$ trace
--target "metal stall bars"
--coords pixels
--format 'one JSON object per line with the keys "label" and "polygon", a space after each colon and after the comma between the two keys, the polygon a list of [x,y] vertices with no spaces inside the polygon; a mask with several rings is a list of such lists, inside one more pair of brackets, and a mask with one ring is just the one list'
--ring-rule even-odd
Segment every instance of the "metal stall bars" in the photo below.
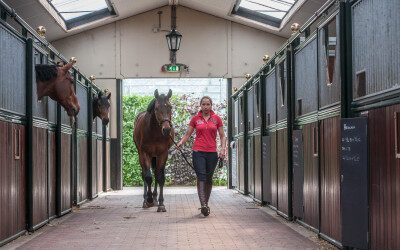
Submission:
{"label": "metal stall bars", "polygon": [[[81,111],[79,119],[81,123],[77,125],[77,133],[74,134],[71,119],[61,110],[61,106],[48,98],[43,98],[42,102],[37,102],[34,68],[34,64],[54,64],[59,61],[66,61],[64,57],[51,46],[44,38],[40,36],[9,7],[4,2],[0,1],[1,18],[0,23],[0,73],[0,125],[1,129],[0,144],[2,155],[0,162],[1,179],[0,184],[1,213],[0,218],[0,246],[19,236],[27,230],[31,231],[35,230],[56,216],[60,216],[70,211],[72,206],[74,185],[79,185],[73,182],[73,172],[78,173],[84,167],[90,167],[90,162],[86,164],[84,160],[73,155],[77,145],[73,142],[74,137],[82,136],[81,130],[85,131],[84,122],[91,129],[88,113]],[[90,87],[99,91],[98,87],[93,84],[74,67],[70,71],[75,77],[75,82],[82,80],[85,84],[85,88]],[[80,93],[78,84],[78,92],[81,108],[91,111],[92,107],[91,103],[85,100],[84,93]],[[91,182],[89,178],[81,178],[80,186],[75,189],[82,189]],[[80,164],[74,164],[76,159],[81,159]],[[100,154],[107,154],[102,149]],[[87,154],[88,159],[94,156]]]}

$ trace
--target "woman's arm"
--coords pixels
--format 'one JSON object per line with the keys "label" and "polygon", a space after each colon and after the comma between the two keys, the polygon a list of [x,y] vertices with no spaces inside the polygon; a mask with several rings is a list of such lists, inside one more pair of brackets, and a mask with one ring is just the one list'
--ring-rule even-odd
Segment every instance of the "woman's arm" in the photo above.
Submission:
{"label": "woman's arm", "polygon": [[194,130],[195,129],[191,126],[188,126],[187,130],[186,130],[185,134],[182,138],[177,145],[177,147],[180,151],[181,149],[181,147],[180,146],[186,143],[192,134]]}
{"label": "woman's arm", "polygon": [[223,159],[225,158],[226,154],[226,136],[224,131],[223,126],[220,126],[218,129],[219,134],[220,136],[221,146],[221,150],[219,154],[219,157]]}

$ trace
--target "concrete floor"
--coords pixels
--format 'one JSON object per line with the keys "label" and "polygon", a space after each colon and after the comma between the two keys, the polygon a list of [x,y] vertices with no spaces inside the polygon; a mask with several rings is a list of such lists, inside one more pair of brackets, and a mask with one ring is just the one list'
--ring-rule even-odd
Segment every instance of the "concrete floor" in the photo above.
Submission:
{"label": "concrete floor", "polygon": [[200,215],[197,193],[195,187],[167,187],[164,195],[167,212],[163,213],[156,213],[157,207],[144,209],[141,207],[143,200],[142,196],[143,188],[126,188],[122,191],[109,192],[101,195],[96,199],[83,205],[64,217],[51,221],[51,223],[32,234],[23,236],[5,246],[4,249],[122,249],[298,249],[335,249],[333,246],[317,238],[316,234],[294,223],[286,221],[269,208],[261,207],[253,202],[249,197],[239,194],[235,191],[220,187],[214,188],[210,200],[211,214],[207,217]]}

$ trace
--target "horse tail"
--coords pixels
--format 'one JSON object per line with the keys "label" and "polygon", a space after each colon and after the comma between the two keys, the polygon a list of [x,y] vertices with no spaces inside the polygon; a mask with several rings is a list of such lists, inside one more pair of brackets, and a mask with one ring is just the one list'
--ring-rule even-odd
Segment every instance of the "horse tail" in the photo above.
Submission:
{"label": "horse tail", "polygon": [[152,168],[154,172],[156,169],[156,157],[153,157],[152,160]]}

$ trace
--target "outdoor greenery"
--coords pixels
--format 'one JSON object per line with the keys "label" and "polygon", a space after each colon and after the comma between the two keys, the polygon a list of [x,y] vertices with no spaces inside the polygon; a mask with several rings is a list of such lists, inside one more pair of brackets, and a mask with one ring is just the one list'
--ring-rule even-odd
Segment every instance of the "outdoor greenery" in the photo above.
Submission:
{"label": "outdoor greenery", "polygon": [[[135,118],[141,111],[146,110],[148,105],[154,96],[139,96],[133,95],[123,97],[123,178],[124,186],[138,186],[143,184],[137,150],[133,140],[133,136],[134,122]],[[185,132],[188,124],[192,116],[196,114],[200,109],[199,102],[199,98],[194,98],[188,95],[178,96],[173,95],[170,100],[172,107],[172,120],[175,133],[175,141],[178,142]],[[166,167],[166,185],[191,185],[195,184],[196,180],[194,171],[189,167],[181,155],[180,151],[173,146],[169,152],[169,156]],[[227,181],[226,163],[224,167],[215,171],[214,178],[214,185],[226,185]],[[213,110],[221,117],[224,122],[224,126],[226,129],[226,104],[213,104]],[[191,152],[195,136],[195,132],[186,144],[183,148],[183,152],[191,164]],[[220,147],[220,142],[218,137],[218,150]]]}

